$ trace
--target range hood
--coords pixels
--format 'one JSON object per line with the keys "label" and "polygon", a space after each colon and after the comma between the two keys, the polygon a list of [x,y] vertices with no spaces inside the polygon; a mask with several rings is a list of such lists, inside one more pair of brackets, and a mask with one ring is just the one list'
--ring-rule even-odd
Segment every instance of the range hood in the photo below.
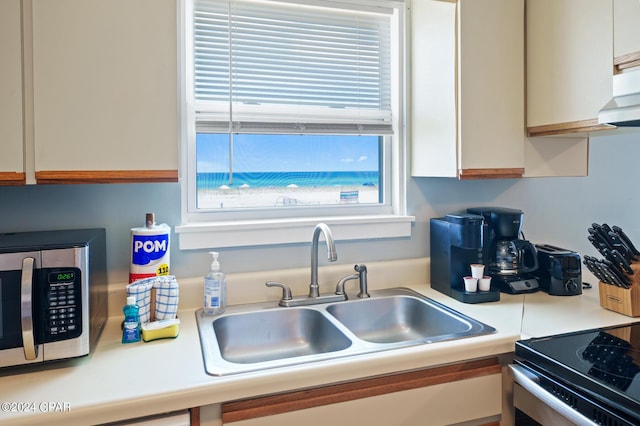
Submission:
{"label": "range hood", "polygon": [[598,115],[598,120],[599,124],[608,124],[620,127],[640,127],[640,70],[629,72],[624,72],[613,76],[613,97],[600,111]]}

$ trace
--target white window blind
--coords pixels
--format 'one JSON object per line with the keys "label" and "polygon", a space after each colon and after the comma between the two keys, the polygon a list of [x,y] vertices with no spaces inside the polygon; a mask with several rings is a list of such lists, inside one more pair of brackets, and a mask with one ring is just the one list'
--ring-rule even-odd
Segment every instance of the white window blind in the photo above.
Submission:
{"label": "white window blind", "polygon": [[[373,0],[374,7],[365,7],[365,2],[341,2],[339,7],[326,7],[282,1],[258,0],[196,0],[194,4],[193,47],[193,99],[198,131],[258,133],[307,133],[392,134],[391,81],[391,28],[394,9],[378,7],[381,3]],[[315,2],[321,4],[332,4],[332,2]]]}

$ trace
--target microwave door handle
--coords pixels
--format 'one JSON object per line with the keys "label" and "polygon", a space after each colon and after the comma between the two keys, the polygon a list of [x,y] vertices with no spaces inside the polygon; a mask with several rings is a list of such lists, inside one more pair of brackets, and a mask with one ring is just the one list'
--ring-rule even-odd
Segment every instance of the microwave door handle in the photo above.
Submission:
{"label": "microwave door handle", "polygon": [[33,304],[32,295],[33,281],[34,263],[35,259],[32,257],[27,257],[23,259],[22,266],[21,291],[21,321],[22,335],[24,355],[26,360],[35,360],[37,357],[37,349],[34,342],[33,321]]}

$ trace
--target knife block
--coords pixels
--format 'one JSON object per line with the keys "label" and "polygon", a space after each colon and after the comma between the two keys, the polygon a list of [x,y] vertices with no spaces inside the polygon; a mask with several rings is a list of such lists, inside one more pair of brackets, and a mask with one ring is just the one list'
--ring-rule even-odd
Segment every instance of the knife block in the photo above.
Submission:
{"label": "knife block", "polygon": [[623,314],[632,317],[636,317],[640,316],[640,262],[635,262],[630,265],[634,273],[630,278],[631,282],[631,287],[627,289],[610,284],[599,282],[599,294],[600,304],[603,308]]}

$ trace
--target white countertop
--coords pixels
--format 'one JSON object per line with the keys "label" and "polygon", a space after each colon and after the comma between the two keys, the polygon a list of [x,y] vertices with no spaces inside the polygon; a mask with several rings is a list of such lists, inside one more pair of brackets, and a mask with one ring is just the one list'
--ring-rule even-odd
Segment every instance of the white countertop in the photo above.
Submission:
{"label": "white countertop", "polygon": [[86,357],[37,370],[1,372],[0,377],[0,403],[4,403],[0,412],[0,423],[4,425],[33,425],[50,424],[83,425],[107,422],[256,396],[449,363],[512,352],[517,339],[632,322],[634,319],[600,308],[596,286],[580,296],[554,297],[542,292],[524,295],[501,294],[501,301],[481,304],[466,304],[458,302],[432,289],[427,284],[415,284],[408,287],[497,329],[497,333],[449,342],[443,342],[284,368],[220,377],[209,376],[205,373],[195,318],[195,308],[180,310],[180,335],[175,339],[161,340],[123,345],[121,341],[120,316],[111,316],[93,354]]}
{"label": "white countertop", "polygon": [[566,297],[550,296],[542,291],[530,294],[524,295],[524,312],[522,320],[522,339],[558,334],[575,331],[630,323],[640,321],[640,319],[627,316],[600,307],[597,283],[593,288],[583,290],[583,295]]}

